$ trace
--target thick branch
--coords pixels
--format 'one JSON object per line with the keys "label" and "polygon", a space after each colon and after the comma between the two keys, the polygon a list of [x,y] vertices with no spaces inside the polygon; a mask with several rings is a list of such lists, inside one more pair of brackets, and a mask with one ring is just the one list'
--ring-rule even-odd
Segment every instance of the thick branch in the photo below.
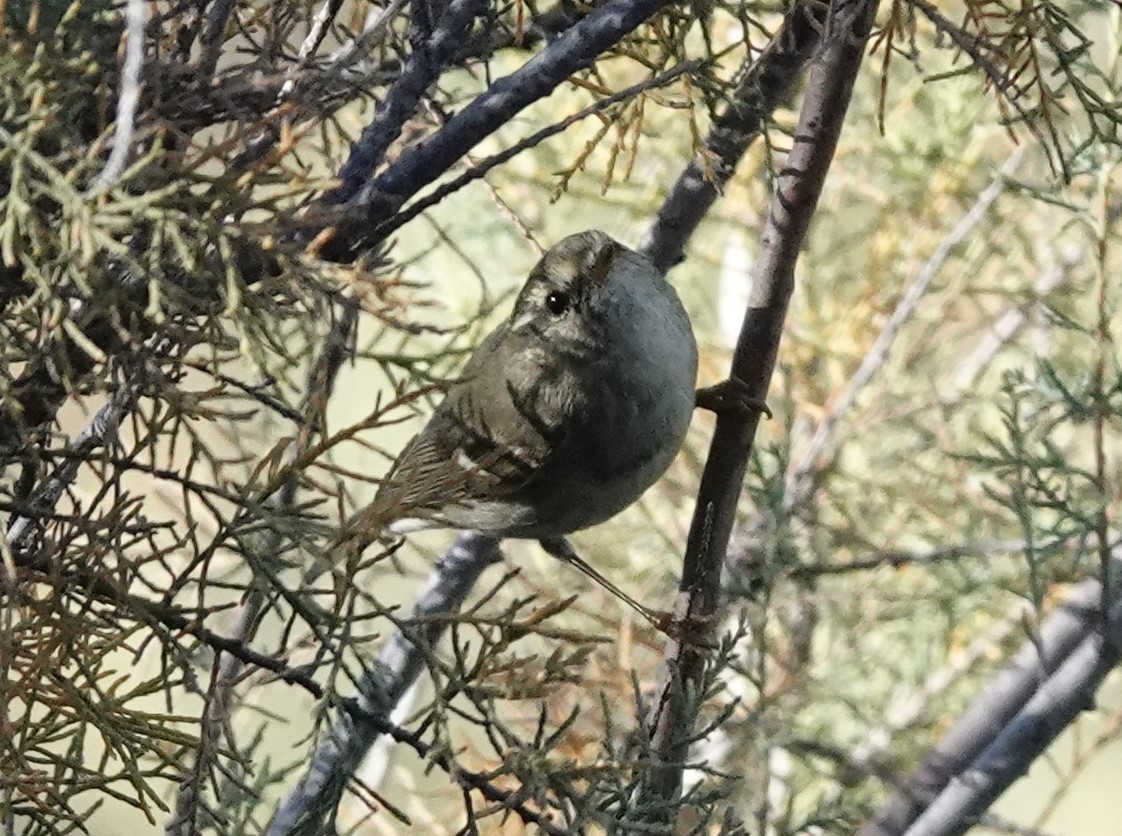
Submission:
{"label": "thick branch", "polygon": [[414,35],[414,50],[371,121],[353,146],[349,157],[340,170],[341,185],[325,197],[329,203],[342,203],[352,198],[363,189],[408,119],[414,115],[422,98],[452,62],[458,49],[469,34],[473,23],[483,4],[478,0],[452,0],[434,33],[418,32],[419,21],[418,6],[424,7],[424,1],[414,5],[413,22]]}
{"label": "thick branch", "polygon": [[[952,803],[976,817],[992,799],[995,775],[1003,776],[1002,786],[1017,777],[1079,710],[1088,707],[1090,698],[1106,669],[1117,662],[1118,631],[1122,623],[1122,605],[1116,602],[1111,611],[1115,648],[1103,644],[1096,631],[1101,624],[1102,587],[1096,578],[1081,581],[1067,601],[1044,621],[1037,636],[1031,637],[959,720],[927,754],[876,815],[860,830],[860,836],[898,836],[903,835],[943,792],[957,801],[939,801],[942,810]],[[1050,714],[1040,712],[1044,693],[1055,699],[1065,695],[1066,711],[1053,701],[1048,712],[1060,710],[1064,718],[1059,726],[1046,728],[1040,724]],[[971,792],[978,798],[963,807],[967,781],[978,783]],[[1070,687],[1071,681],[1079,681],[1084,690],[1075,693]],[[1042,737],[1029,742],[1024,735],[1031,730]],[[1000,745],[1004,760],[994,758]],[[1041,686],[1045,681],[1054,683],[1048,691]],[[1015,765],[1015,772],[1007,774],[1008,768]],[[969,825],[969,817],[964,817],[963,826]]]}
{"label": "thick branch", "polygon": [[[793,148],[778,181],[764,230],[750,298],[732,364],[731,377],[742,383],[746,397],[763,401],[774,367],[786,311],[793,288],[795,265],[832,159],[875,13],[875,0],[839,0],[832,5],[822,50],[812,69]],[[670,824],[680,786],[682,767],[695,719],[706,658],[702,645],[711,643],[718,606],[721,569],[733,523],[750,449],[759,420],[758,411],[719,414],[703,476],[687,546],[683,576],[673,613],[681,635],[692,640],[673,640],[669,643],[650,720],[652,755],[656,762],[643,785],[634,814],[639,818]]]}

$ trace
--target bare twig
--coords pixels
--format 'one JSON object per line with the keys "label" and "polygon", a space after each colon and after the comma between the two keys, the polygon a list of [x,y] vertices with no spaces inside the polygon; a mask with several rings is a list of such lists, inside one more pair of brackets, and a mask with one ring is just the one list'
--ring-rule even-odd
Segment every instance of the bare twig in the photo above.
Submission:
{"label": "bare twig", "polygon": [[888,360],[891,349],[905,324],[909,321],[933,281],[939,274],[952,254],[986,216],[998,197],[1004,192],[1007,180],[1016,169],[1024,155],[1024,148],[1013,151],[993,180],[979,195],[971,207],[939,245],[901,296],[896,306],[859,366],[840,394],[836,397],[802,453],[798,463],[787,475],[787,487],[784,494],[786,507],[797,508],[809,499],[818,474],[825,466],[823,458],[828,456],[833,446],[837,429],[854,405],[858,396]]}
{"label": "bare twig", "polygon": [[198,63],[198,73],[201,78],[208,80],[214,74],[221,52],[224,41],[226,27],[230,17],[237,5],[238,0],[215,0],[209,11],[204,29],[200,38],[202,50]]}
{"label": "bare twig", "polygon": [[[813,66],[792,149],[777,182],[764,230],[750,298],[729,375],[747,399],[762,403],[774,368],[787,307],[793,289],[795,265],[835,150],[876,9],[874,0],[832,2],[821,51]],[[656,761],[645,778],[632,814],[645,821],[668,826],[673,819],[686,751],[691,740],[706,657],[702,646],[710,644],[718,608],[721,572],[750,449],[759,421],[759,412],[736,410],[719,414],[688,539],[682,579],[673,614],[681,635],[692,639],[669,641],[650,717],[652,755]]]}
{"label": "bare twig", "polygon": [[362,31],[359,36],[348,41],[333,52],[324,70],[328,74],[342,75],[357,63],[364,59],[368,50],[373,46],[374,40],[380,36],[394,16],[403,9],[409,0],[392,0],[384,8],[371,8],[366,18]]}
{"label": "bare twig", "polygon": [[325,0],[314,17],[311,28],[301,45],[297,58],[297,62],[286,74],[286,78],[279,94],[280,101],[284,101],[293,92],[298,74],[306,67],[309,60],[318,50],[327,34],[329,26],[335,18],[343,4],[343,0]]}
{"label": "bare twig", "polygon": [[972,387],[1000,350],[1014,340],[1030,320],[1030,314],[1041,305],[1040,301],[1066,280],[1072,269],[1082,261],[1083,255],[1081,248],[1073,248],[1061,254],[1058,262],[1048,265],[1040,274],[1035,284],[1032,300],[1009,309],[996,319],[989,330],[949,377],[949,381],[941,394],[944,402],[953,402]]}
{"label": "bare twig", "polygon": [[470,31],[474,21],[484,8],[482,0],[451,0],[434,31],[422,31],[422,20],[426,17],[418,9],[427,5],[427,0],[418,0],[414,5],[412,19],[413,51],[372,119],[352,147],[348,158],[339,171],[340,186],[325,196],[327,203],[343,203],[351,199],[365,187],[376,169],[383,161],[386,151],[398,136],[407,120],[413,116],[423,97],[451,63],[459,46]]}

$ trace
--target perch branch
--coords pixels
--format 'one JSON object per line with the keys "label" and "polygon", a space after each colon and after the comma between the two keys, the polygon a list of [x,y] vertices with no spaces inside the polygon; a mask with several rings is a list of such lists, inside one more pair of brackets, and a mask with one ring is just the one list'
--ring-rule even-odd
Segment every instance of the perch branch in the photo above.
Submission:
{"label": "perch branch", "polygon": [[[762,403],[774,368],[787,307],[794,285],[794,268],[835,150],[876,9],[875,0],[838,0],[831,5],[821,50],[812,68],[792,149],[778,178],[764,230],[752,288],[729,378],[741,384],[745,397]],[[754,410],[719,413],[700,487],[698,501],[688,539],[682,579],[672,613],[681,636],[695,638],[669,641],[649,721],[653,764],[641,787],[633,816],[670,826],[681,784],[683,763],[691,737],[706,660],[704,644],[711,644],[718,612],[721,570],[760,413]]]}

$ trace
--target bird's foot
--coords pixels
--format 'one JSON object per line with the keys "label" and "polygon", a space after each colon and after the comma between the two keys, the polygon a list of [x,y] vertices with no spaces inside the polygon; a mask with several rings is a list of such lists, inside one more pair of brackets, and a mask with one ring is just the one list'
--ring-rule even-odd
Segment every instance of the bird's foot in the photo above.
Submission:
{"label": "bird's foot", "polygon": [[712,635],[713,616],[690,615],[685,618],[676,618],[670,613],[659,613],[660,619],[654,626],[665,635],[683,645],[699,649],[711,650],[717,647]]}
{"label": "bird's foot", "polygon": [[729,378],[713,386],[697,390],[696,395],[696,406],[718,414],[731,413],[745,414],[752,412],[759,412],[771,419],[772,413],[765,401],[752,395],[748,384],[737,378]]}

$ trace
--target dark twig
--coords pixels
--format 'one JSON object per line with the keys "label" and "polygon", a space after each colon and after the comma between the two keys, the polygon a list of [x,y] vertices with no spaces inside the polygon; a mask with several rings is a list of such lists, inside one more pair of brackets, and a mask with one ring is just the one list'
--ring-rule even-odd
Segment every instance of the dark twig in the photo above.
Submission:
{"label": "dark twig", "polygon": [[458,49],[470,32],[474,21],[484,8],[481,0],[451,0],[434,32],[418,31],[424,16],[418,9],[427,6],[427,0],[418,0],[412,5],[413,51],[371,121],[351,148],[350,156],[339,171],[340,186],[325,196],[327,203],[343,203],[351,199],[365,187],[376,169],[383,161],[386,151],[399,135],[407,120],[413,116],[421,100],[452,62]]}
{"label": "dark twig", "polygon": [[382,650],[376,663],[368,668],[358,686],[359,696],[355,699],[363,714],[340,713],[330,728],[322,734],[303,777],[280,805],[267,831],[270,836],[322,833],[323,821],[337,805],[351,775],[378,738],[386,733],[383,724],[371,722],[366,718],[377,717],[384,721],[421,674],[429,649],[436,645],[447,628],[446,617],[457,612],[484,569],[501,558],[497,540],[464,532],[437,564],[413,611],[414,626],[405,626],[391,637]]}
{"label": "dark twig", "polygon": [[200,38],[200,44],[202,49],[198,64],[198,71],[200,78],[208,81],[214,73],[218,63],[225,37],[225,30],[230,17],[237,5],[237,0],[215,0],[208,13],[206,23]]}
{"label": "dark twig", "polygon": [[697,61],[686,61],[643,82],[631,86],[598,101],[556,123],[534,133],[505,150],[489,157],[405,208],[383,226],[384,234],[394,231],[470,183],[483,177],[490,171],[521,153],[540,144],[549,138],[562,132],[577,122],[608,109],[614,105],[630,99],[647,90],[664,86],[681,75],[691,73],[702,64]]}
{"label": "dark twig", "polygon": [[517,71],[493,83],[488,89],[450,119],[438,133],[408,150],[355,196],[345,220],[336,227],[333,236],[320,247],[324,257],[339,261],[350,261],[383,236],[381,226],[411,197],[438,178],[479,142],[526,107],[548,95],[574,73],[590,65],[600,54],[614,45],[667,4],[668,0],[609,0],[559,36]]}
{"label": "dark twig", "polygon": [[[787,307],[793,289],[795,265],[834,152],[876,10],[875,0],[842,0],[832,3],[821,51],[812,69],[792,149],[777,182],[764,231],[748,306],[729,376],[742,384],[746,399],[763,402],[775,363]],[[691,737],[706,658],[703,645],[710,644],[718,611],[721,571],[749,454],[761,413],[738,410],[719,414],[688,539],[682,579],[673,612],[681,636],[705,637],[703,641],[669,641],[650,718],[651,749],[655,763],[643,782],[632,816],[667,827],[673,820],[686,752]]]}
{"label": "dark twig", "polygon": [[762,132],[769,115],[786,99],[820,41],[826,6],[817,0],[801,0],[792,5],[770,43],[752,64],[731,96],[727,108],[715,121],[704,143],[704,152],[693,159],[676,181],[646,235],[642,250],[663,273],[682,261],[686,244],[732,175],[748,147]]}

